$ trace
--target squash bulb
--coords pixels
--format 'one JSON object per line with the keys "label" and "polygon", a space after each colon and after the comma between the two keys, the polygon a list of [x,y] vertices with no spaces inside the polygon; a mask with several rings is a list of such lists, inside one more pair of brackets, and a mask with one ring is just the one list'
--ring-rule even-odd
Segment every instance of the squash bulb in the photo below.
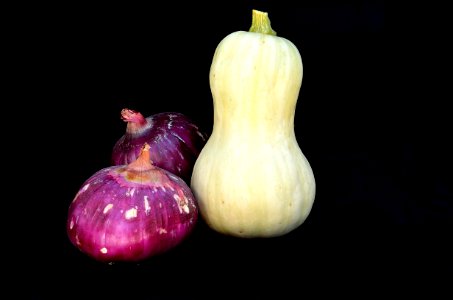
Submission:
{"label": "squash bulb", "polygon": [[215,51],[210,70],[210,86],[213,98],[214,116],[212,133],[195,163],[191,179],[191,187],[198,202],[201,215],[211,228],[223,234],[241,237],[272,237],[284,235],[301,225],[310,213],[315,196],[315,179],[309,163],[299,147],[295,137],[294,126],[295,109],[302,81],[303,69],[300,53],[294,44],[287,39],[277,36],[271,27],[267,13],[253,10],[252,25],[250,31],[237,31],[226,36],[218,45]]}

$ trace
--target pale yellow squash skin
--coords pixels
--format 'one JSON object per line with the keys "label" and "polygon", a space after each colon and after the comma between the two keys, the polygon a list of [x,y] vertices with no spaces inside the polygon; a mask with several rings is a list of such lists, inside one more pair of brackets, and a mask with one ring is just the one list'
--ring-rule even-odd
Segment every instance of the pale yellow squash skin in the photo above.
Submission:
{"label": "pale yellow squash skin", "polygon": [[289,40],[273,35],[251,32],[239,31],[226,36],[220,43],[215,52],[210,71],[210,84],[214,105],[214,120],[213,131],[195,164],[191,181],[191,187],[198,202],[201,214],[208,225],[218,232],[239,237],[271,237],[283,235],[295,229],[305,221],[311,210],[315,196],[315,179],[311,168],[297,143],[294,130],[295,109],[302,81],[303,68],[299,51]]}

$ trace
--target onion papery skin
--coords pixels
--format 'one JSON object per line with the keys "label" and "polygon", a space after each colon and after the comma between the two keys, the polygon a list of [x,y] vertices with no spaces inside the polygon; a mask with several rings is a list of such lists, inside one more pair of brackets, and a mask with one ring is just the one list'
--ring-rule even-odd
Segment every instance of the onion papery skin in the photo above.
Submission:
{"label": "onion papery skin", "polygon": [[181,178],[163,169],[153,166],[151,170],[136,170],[126,165],[108,167],[97,172],[86,181],[76,195],[69,208],[67,223],[67,231],[70,241],[83,252],[97,260],[105,262],[128,261],[140,261],[169,250],[181,243],[192,231],[196,224],[198,216],[198,206],[190,189]]}
{"label": "onion papery skin", "polygon": [[[150,147],[150,158],[154,165],[164,169],[182,178],[186,183],[190,182],[193,167],[198,156],[205,144],[207,139],[207,134],[201,130],[193,121],[183,114],[176,112],[165,112],[159,113],[143,118],[139,112],[127,109],[123,109],[121,113],[123,120],[128,122],[126,132],[115,144],[112,151],[112,165],[119,165],[128,164],[137,158],[144,143],[148,143]],[[136,121],[141,118],[140,122]]]}

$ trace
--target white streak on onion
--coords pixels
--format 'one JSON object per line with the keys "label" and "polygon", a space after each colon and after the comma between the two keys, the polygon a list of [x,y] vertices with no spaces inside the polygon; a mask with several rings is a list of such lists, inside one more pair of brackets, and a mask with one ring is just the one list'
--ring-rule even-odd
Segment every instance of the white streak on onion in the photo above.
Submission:
{"label": "white streak on onion", "polygon": [[145,195],[144,198],[144,202],[145,212],[148,216],[150,210],[151,210],[148,199],[148,195]]}
{"label": "white streak on onion", "polygon": [[136,208],[132,208],[128,210],[127,210],[125,214],[125,218],[128,220],[132,218],[136,218],[137,216],[137,210]]}
{"label": "white streak on onion", "polygon": [[110,203],[106,205],[103,211],[104,214],[106,214],[113,206],[114,205]]}

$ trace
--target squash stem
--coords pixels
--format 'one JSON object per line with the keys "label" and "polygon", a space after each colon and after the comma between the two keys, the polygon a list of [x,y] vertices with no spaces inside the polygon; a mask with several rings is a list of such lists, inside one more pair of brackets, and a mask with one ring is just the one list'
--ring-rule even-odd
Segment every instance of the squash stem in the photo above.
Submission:
{"label": "squash stem", "polygon": [[271,28],[271,23],[267,12],[264,12],[256,10],[252,10],[252,24],[249,30],[249,32],[253,32],[267,34],[276,36],[277,35],[275,31]]}

